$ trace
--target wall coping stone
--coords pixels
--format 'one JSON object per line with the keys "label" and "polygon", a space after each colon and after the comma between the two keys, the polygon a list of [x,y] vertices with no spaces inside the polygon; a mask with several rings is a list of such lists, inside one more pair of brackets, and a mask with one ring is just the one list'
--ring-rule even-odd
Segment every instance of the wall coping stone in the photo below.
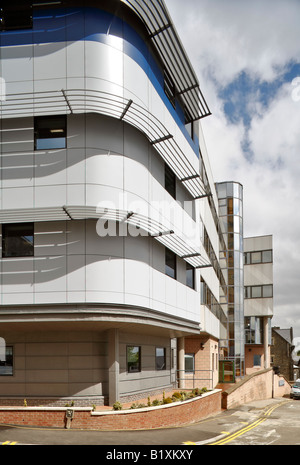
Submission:
{"label": "wall coping stone", "polygon": [[241,387],[242,385],[246,383],[251,379],[257,376],[261,375],[270,371],[272,371],[272,368],[267,368],[247,375],[239,381],[234,385],[223,391],[223,396],[229,395],[230,394]]}
{"label": "wall coping stone", "polygon": [[141,408],[130,409],[130,408],[119,410],[97,411],[92,411],[91,414],[93,416],[110,415],[114,415],[131,414],[149,411],[153,411],[157,409],[162,409],[176,407],[190,403],[191,403],[205,397],[207,397],[222,391],[221,389],[214,389],[214,390],[201,394],[201,396],[197,396],[194,398],[182,401],[173,402],[173,403],[147,407]]}

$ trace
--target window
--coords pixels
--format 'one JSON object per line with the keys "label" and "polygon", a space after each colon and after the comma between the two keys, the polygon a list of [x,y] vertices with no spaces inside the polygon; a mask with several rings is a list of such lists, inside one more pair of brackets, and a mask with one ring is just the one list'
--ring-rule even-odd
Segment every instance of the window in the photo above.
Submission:
{"label": "window", "polygon": [[263,293],[263,297],[266,298],[272,297],[273,295],[273,286],[271,285],[264,285],[266,286],[262,286]]}
{"label": "window", "polygon": [[194,370],[195,364],[195,354],[191,354],[191,353],[189,354],[185,354],[185,373],[194,373],[195,369]]}
{"label": "window", "polygon": [[185,127],[188,133],[193,140],[194,140],[194,123],[190,115],[189,111],[185,108],[185,115],[184,113],[185,119]]}
{"label": "window", "polygon": [[175,279],[176,279],[176,256],[173,252],[166,248],[165,251],[165,271],[166,275]]}
{"label": "window", "polygon": [[256,298],[269,298],[273,297],[273,285],[263,285],[261,286],[245,286],[244,289],[244,295],[245,299]]}
{"label": "window", "polygon": [[273,259],[272,256],[272,250],[266,250],[268,251],[263,251],[262,254],[262,262],[265,263],[271,263]]}
{"label": "window", "polygon": [[265,251],[249,252],[245,252],[244,257],[244,263],[245,265],[250,264],[271,263],[272,263],[273,260],[272,255],[272,250],[263,250]]}
{"label": "window", "polygon": [[12,376],[13,374],[13,347],[9,346],[6,346],[5,351],[5,356],[4,360],[1,356],[0,363],[0,376]]}
{"label": "window", "polygon": [[175,89],[175,85],[171,77],[167,71],[165,69],[164,74],[164,91],[174,108],[175,106],[175,97],[176,93]]}
{"label": "window", "polygon": [[186,285],[191,288],[194,289],[195,284],[194,279],[194,268],[188,263],[186,263]]}
{"label": "window", "polygon": [[165,188],[170,195],[175,199],[176,197],[176,177],[174,173],[171,169],[166,163],[165,166]]}
{"label": "window", "polygon": [[251,297],[254,298],[261,298],[262,296],[262,287],[260,286],[253,286],[251,290]]}
{"label": "window", "polygon": [[6,2],[5,1],[6,5],[0,8],[0,30],[3,31],[10,30],[25,29],[32,28],[32,6],[30,1],[22,0],[13,2]]}
{"label": "window", "polygon": [[127,370],[129,373],[140,372],[141,370],[141,347],[139,346],[127,346]]}
{"label": "window", "polygon": [[156,348],[155,358],[156,370],[165,370],[166,368],[166,349],[164,348]]}
{"label": "window", "polygon": [[34,134],[35,150],[56,149],[66,148],[66,115],[60,116],[49,116],[35,117],[34,122]]}
{"label": "window", "polygon": [[4,224],[2,227],[2,257],[13,257],[34,256],[34,223],[25,223],[23,224]]}
{"label": "window", "polygon": [[252,252],[251,255],[251,263],[254,264],[261,263],[262,259],[261,256],[261,252]]}
{"label": "window", "polygon": [[261,355],[256,355],[258,354],[254,355],[253,360],[253,366],[261,366]]}

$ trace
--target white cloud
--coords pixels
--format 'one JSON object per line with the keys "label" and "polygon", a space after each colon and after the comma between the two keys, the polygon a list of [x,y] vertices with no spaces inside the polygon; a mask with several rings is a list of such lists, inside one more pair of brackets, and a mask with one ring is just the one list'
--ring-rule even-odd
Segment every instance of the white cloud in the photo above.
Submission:
{"label": "white cloud", "polygon": [[[275,304],[273,324],[285,328],[294,327],[294,337],[300,336],[300,275],[298,270],[300,261],[300,217],[299,213],[300,197],[300,129],[300,78],[284,84],[273,96],[267,106],[263,106],[255,90],[245,99],[245,110],[251,115],[250,128],[245,128],[241,120],[236,124],[230,124],[224,112],[224,102],[220,98],[219,90],[236,80],[242,71],[261,82],[281,78],[291,61],[300,62],[300,48],[298,19],[300,15],[300,2],[296,0],[255,0],[251,2],[235,0],[192,0],[165,0],[171,16],[199,77],[201,87],[213,115],[204,119],[202,124],[212,171],[215,181],[238,181],[244,185],[244,223],[246,235],[272,234],[274,241],[274,266]],[[253,158],[246,157],[241,147],[246,136]]]}
{"label": "white cloud", "polygon": [[231,81],[233,76],[246,69],[264,79],[271,80],[285,64],[299,54],[299,29],[300,3],[296,0],[254,0],[250,2],[237,0],[186,0],[183,5],[182,0],[166,0],[166,3],[184,44],[201,76],[204,72],[209,71],[220,82],[226,83]]}

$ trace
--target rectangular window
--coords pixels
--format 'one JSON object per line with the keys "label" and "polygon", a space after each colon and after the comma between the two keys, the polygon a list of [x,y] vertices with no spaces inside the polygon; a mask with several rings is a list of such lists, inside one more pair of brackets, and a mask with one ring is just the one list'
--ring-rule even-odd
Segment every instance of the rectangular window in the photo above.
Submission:
{"label": "rectangular window", "polygon": [[273,297],[273,285],[263,285],[261,286],[245,286],[244,289],[244,295],[245,299],[258,298],[268,298]]}
{"label": "rectangular window", "polygon": [[254,298],[261,298],[262,296],[262,287],[260,286],[253,286],[251,290],[251,297]]}
{"label": "rectangular window", "polygon": [[176,177],[174,173],[171,169],[166,163],[165,166],[165,188],[170,195],[175,199],[176,199]]}
{"label": "rectangular window", "polygon": [[190,115],[189,111],[185,108],[185,114],[184,112],[185,120],[185,127],[191,138],[194,140],[194,123]]}
{"label": "rectangular window", "polygon": [[127,370],[129,373],[140,372],[141,370],[141,347],[139,346],[127,346]]}
{"label": "rectangular window", "polygon": [[265,263],[272,263],[272,250],[267,250],[262,252],[262,262]]}
{"label": "rectangular window", "polygon": [[35,117],[34,122],[34,136],[35,150],[57,149],[61,149],[66,147],[66,115],[60,116],[49,116]]}
{"label": "rectangular window", "polygon": [[263,250],[265,251],[249,252],[245,252],[244,255],[244,264],[253,264],[268,263],[272,263],[273,259],[272,255],[272,250]]}
{"label": "rectangular window", "polygon": [[264,298],[268,298],[273,297],[273,286],[271,285],[264,285],[263,288],[263,296]]}
{"label": "rectangular window", "polygon": [[24,0],[23,1],[19,0],[19,1],[10,2],[6,2],[6,5],[0,8],[0,30],[3,31],[9,30],[28,29],[33,27],[32,19],[32,2]]}
{"label": "rectangular window", "polygon": [[23,224],[2,224],[2,257],[15,257],[34,256],[34,223],[25,223]]}
{"label": "rectangular window", "polygon": [[195,288],[194,275],[194,268],[188,263],[186,263],[186,285],[191,288],[193,289]]}
{"label": "rectangular window", "polygon": [[194,373],[195,369],[195,354],[191,354],[191,353],[189,354],[185,354],[185,373]]}
{"label": "rectangular window", "polygon": [[6,346],[5,351],[5,359],[0,359],[0,376],[12,376],[13,374],[13,347],[9,346]]}
{"label": "rectangular window", "polygon": [[253,364],[253,366],[261,366],[261,355],[256,355],[258,354],[254,355]]}
{"label": "rectangular window", "polygon": [[156,370],[165,370],[166,368],[166,349],[164,348],[156,348],[155,359]]}
{"label": "rectangular window", "polygon": [[173,252],[166,248],[165,251],[165,271],[166,275],[175,279],[176,279],[176,254],[173,253]]}

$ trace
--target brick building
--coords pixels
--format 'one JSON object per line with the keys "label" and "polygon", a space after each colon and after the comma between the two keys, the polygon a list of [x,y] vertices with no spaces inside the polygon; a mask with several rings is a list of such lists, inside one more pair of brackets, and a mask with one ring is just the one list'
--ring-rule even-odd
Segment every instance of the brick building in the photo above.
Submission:
{"label": "brick building", "polygon": [[281,329],[278,327],[272,327],[272,338],[271,355],[271,359],[273,367],[279,367],[280,374],[284,376],[288,380],[292,381],[294,377],[293,372],[293,368],[294,362],[292,357],[292,353],[294,349],[293,342],[293,328],[285,329]]}

